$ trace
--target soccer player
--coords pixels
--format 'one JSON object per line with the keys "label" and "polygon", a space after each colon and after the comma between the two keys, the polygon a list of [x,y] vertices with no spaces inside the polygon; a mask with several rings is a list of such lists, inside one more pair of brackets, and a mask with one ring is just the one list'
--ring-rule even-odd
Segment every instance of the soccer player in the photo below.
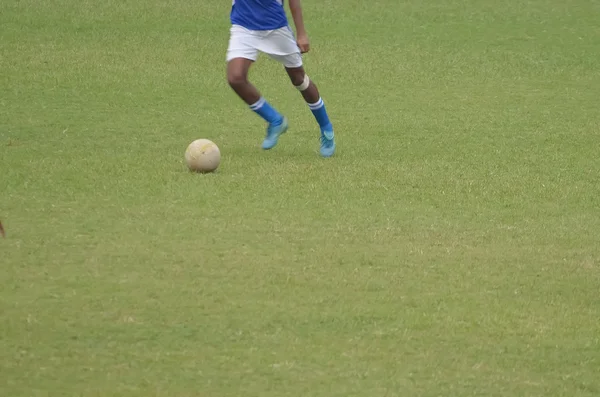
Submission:
{"label": "soccer player", "polygon": [[233,0],[230,16],[231,24],[229,45],[227,52],[227,76],[229,84],[242,100],[268,123],[266,135],[262,145],[262,149],[271,149],[276,145],[281,134],[288,130],[288,120],[263,98],[259,92],[248,80],[249,67],[257,60],[259,52],[265,53],[283,65],[293,85],[299,90],[318,123],[321,131],[321,141],[320,152],[323,157],[331,157],[335,152],[334,132],[323,101],[315,84],[309,79],[303,67],[302,54],[308,52],[310,48],[309,40],[305,29],[300,0],[289,0],[289,6],[296,29],[297,39],[290,28],[284,8],[284,0]]}

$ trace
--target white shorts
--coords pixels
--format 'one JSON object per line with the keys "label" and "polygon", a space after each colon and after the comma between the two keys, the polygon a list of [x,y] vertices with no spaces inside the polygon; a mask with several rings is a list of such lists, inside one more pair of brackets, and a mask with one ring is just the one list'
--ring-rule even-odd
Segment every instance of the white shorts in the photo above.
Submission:
{"label": "white shorts", "polygon": [[243,58],[256,61],[260,52],[265,53],[288,68],[294,68],[302,66],[302,58],[293,33],[289,27],[284,27],[276,30],[258,31],[250,30],[238,25],[232,25],[230,31],[230,38],[227,53],[227,62],[235,58]]}

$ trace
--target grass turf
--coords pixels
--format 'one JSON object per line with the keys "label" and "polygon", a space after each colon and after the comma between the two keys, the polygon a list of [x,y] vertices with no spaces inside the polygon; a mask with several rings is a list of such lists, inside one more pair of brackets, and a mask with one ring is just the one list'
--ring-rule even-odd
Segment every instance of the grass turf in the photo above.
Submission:
{"label": "grass turf", "polygon": [[[313,117],[279,66],[263,56],[252,71],[251,79],[290,120],[291,128],[272,152],[259,150],[265,126],[227,87],[224,75],[229,3],[172,1],[4,0],[0,12],[0,216],[8,236],[0,241],[0,394],[14,396],[408,396],[597,396],[600,391],[600,244],[600,156],[600,29],[597,23],[600,5],[592,0],[499,1],[483,0],[344,2],[305,0],[304,7],[313,49],[305,58],[307,72],[320,88],[337,131],[337,157],[325,160],[318,157],[318,131]],[[199,137],[217,142],[224,158],[216,175],[189,174],[182,161],[186,145]]]}

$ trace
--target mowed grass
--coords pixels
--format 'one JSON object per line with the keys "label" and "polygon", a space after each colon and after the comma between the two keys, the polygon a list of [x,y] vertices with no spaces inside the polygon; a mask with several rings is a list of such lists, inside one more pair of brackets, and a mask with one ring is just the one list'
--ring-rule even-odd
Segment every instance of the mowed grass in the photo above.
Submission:
{"label": "mowed grass", "polygon": [[[8,235],[0,241],[0,396],[315,396],[598,396],[600,392],[600,3],[593,0],[451,0],[434,2],[385,0],[303,1],[313,49],[305,58],[307,72],[320,88],[336,128],[338,151],[334,159],[319,158],[316,122],[279,65],[264,56],[252,70],[251,79],[290,120],[291,128],[274,151],[260,151],[265,125],[228,89],[224,72],[229,23],[227,1],[3,0],[0,8],[0,216]],[[197,138],[213,139],[222,151],[222,165],[214,175],[187,173],[182,156],[188,143]]]}

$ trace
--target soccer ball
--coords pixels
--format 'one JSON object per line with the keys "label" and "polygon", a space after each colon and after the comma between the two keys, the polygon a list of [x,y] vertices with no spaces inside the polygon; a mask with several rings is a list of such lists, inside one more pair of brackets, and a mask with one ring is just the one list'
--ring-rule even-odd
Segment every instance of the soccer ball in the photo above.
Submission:
{"label": "soccer ball", "polygon": [[218,167],[220,163],[220,151],[215,143],[207,139],[197,139],[190,143],[186,150],[185,155],[186,163],[190,171],[204,173],[209,173],[215,171]]}

